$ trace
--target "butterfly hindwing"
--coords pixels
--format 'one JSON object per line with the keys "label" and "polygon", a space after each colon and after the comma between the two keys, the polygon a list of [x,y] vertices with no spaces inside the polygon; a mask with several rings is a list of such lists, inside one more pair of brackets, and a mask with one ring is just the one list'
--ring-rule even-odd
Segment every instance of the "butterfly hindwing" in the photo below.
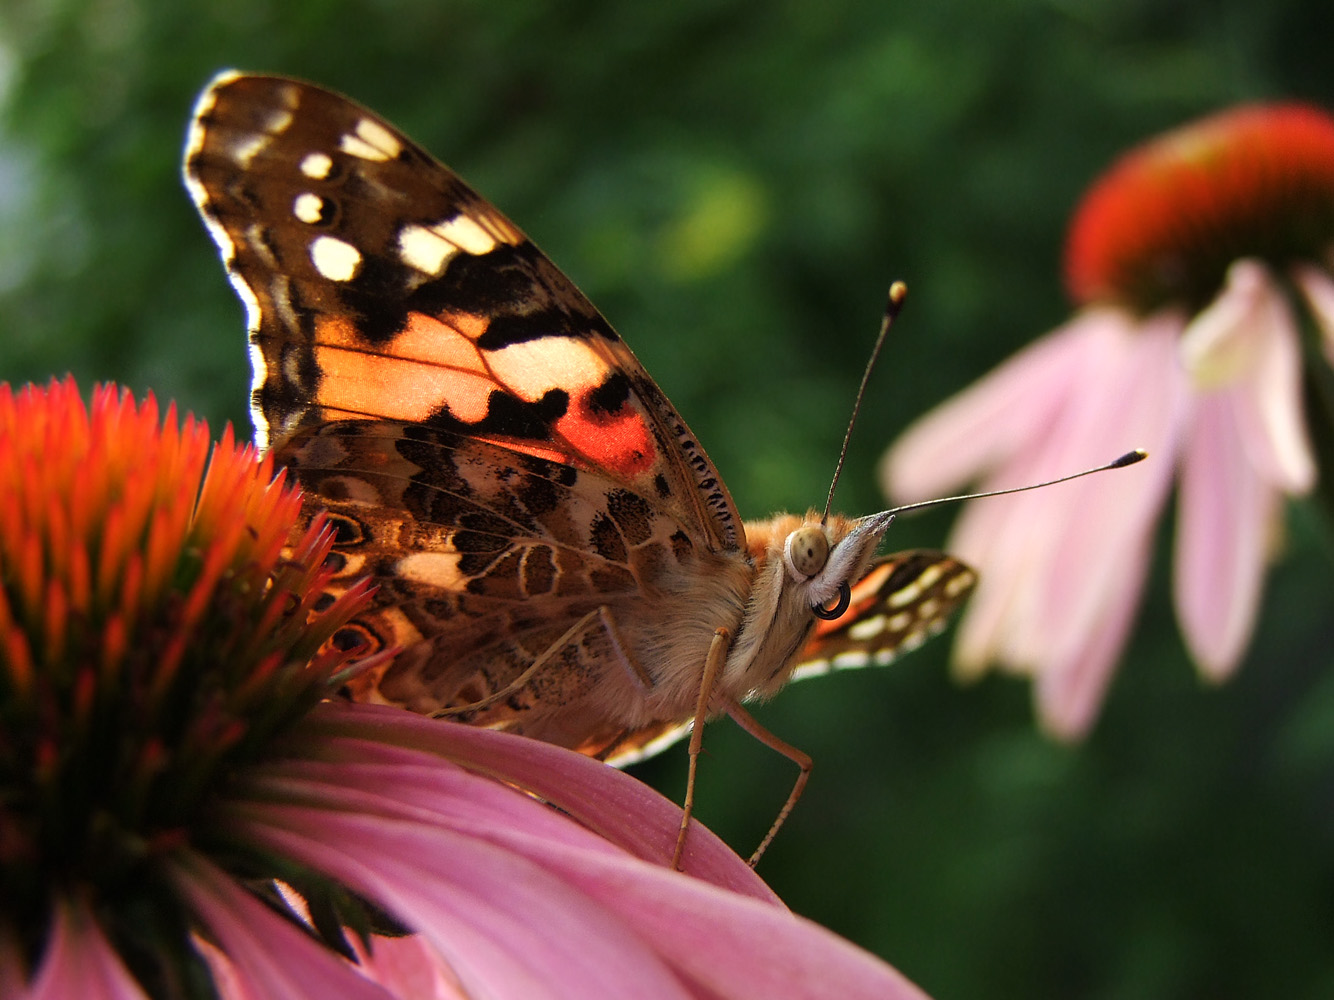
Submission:
{"label": "butterfly hindwing", "polygon": [[819,622],[799,656],[793,680],[817,676],[839,669],[883,665],[912,650],[943,629],[953,611],[970,593],[977,579],[972,568],[941,551],[911,550],[880,558],[852,589],[848,610],[838,619]]}

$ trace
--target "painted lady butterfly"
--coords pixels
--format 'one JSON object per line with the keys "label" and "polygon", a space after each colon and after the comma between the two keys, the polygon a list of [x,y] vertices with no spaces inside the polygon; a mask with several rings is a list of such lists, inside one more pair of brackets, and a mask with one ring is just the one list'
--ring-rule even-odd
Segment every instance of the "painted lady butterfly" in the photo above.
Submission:
{"label": "painted lady butterfly", "polygon": [[[668,400],[595,308],[514,225],[433,158],[375,115],[340,96],[294,80],[224,72],[199,98],[186,149],[185,179],[247,310],[255,378],[252,403],[258,439],[296,477],[315,510],[326,509],[336,527],[339,586],[370,573],[379,586],[374,604],[342,639],[402,649],[392,663],[354,682],[351,697],[503,728],[622,764],[646,756],[682,735],[697,715],[731,714],[745,729],[798,763],[803,772],[775,828],[800,794],[811,760],[762,729],[741,703],[771,696],[795,677],[890,660],[937,630],[974,583],[971,570],[944,554],[917,550],[872,561],[892,514],[861,518],[781,515],[743,524],[715,468]],[[688,823],[701,728],[695,727],[681,844]]]}

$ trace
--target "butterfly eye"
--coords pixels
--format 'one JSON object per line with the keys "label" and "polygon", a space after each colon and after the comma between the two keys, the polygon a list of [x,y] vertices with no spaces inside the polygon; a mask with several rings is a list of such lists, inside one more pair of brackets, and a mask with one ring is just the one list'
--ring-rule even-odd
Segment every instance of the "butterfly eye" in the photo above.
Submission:
{"label": "butterfly eye", "polygon": [[806,525],[792,532],[788,537],[785,544],[785,561],[790,572],[801,580],[813,577],[825,567],[829,553],[829,541],[822,528],[814,525]]}

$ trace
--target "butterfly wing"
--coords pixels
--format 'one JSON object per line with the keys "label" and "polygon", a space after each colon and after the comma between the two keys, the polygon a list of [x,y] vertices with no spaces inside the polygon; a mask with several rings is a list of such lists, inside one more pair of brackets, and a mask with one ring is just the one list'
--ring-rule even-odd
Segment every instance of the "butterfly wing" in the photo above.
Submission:
{"label": "butterfly wing", "polygon": [[[252,403],[258,437],[335,518],[342,581],[368,571],[380,585],[376,606],[353,624],[376,646],[416,647],[389,669],[398,677],[373,677],[366,695],[429,709],[472,701],[502,688],[517,670],[598,607],[645,600],[657,567],[699,551],[732,552],[745,544],[740,519],[716,470],[683,421],[612,328],[566,277],[507,219],[437,161],[373,113],[338,95],[291,79],[224,73],[200,97],[186,147],[185,179],[247,309],[255,375]],[[557,702],[596,680],[587,674],[618,654],[618,637],[596,620],[563,655],[555,687],[533,695]]]}
{"label": "butterfly wing", "polygon": [[943,629],[953,611],[970,593],[977,579],[973,569],[943,552],[927,550],[910,550],[880,558],[852,589],[849,606],[843,615],[833,621],[820,621],[800,654],[792,678],[799,679],[824,675],[838,669],[890,664],[900,655],[914,649]]}

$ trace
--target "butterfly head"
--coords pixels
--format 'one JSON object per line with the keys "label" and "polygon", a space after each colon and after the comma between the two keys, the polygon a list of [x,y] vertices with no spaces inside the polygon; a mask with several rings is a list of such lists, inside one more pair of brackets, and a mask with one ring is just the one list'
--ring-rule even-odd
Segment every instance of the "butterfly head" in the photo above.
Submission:
{"label": "butterfly head", "polygon": [[861,576],[876,550],[893,516],[887,512],[852,521],[836,518],[832,523],[807,521],[788,534],[784,542],[783,565],[792,582],[804,591],[812,612],[818,617],[827,620],[835,619],[846,612],[850,598],[850,584]]}

